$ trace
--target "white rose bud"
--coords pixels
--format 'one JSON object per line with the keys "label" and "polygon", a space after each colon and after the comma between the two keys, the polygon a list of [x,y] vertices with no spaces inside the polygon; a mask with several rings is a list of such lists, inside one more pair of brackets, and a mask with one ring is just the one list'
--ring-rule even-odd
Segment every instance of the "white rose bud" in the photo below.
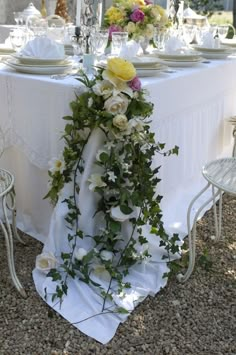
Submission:
{"label": "white rose bud", "polygon": [[42,272],[46,274],[53,268],[56,268],[58,264],[57,260],[53,254],[49,252],[44,252],[36,257],[36,268]]}
{"label": "white rose bud", "polygon": [[83,257],[87,255],[87,251],[83,248],[79,248],[75,250],[74,253],[74,258],[80,261],[84,258]]}
{"label": "white rose bud", "polygon": [[112,252],[106,250],[102,250],[104,251],[101,251],[100,256],[102,260],[108,261],[113,259],[114,255]]}
{"label": "white rose bud", "polygon": [[121,114],[116,115],[113,119],[113,126],[117,127],[121,131],[125,131],[127,129],[128,125],[128,120],[126,116],[127,115]]}

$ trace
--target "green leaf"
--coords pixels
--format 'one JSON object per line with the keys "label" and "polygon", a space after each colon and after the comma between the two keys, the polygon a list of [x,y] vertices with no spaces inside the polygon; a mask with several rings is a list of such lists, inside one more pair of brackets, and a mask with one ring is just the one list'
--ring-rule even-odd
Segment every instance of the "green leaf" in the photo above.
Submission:
{"label": "green leaf", "polygon": [[109,227],[114,234],[116,234],[120,232],[121,230],[121,223],[116,221],[110,220],[109,225]]}
{"label": "green leaf", "polygon": [[117,309],[116,307],[116,312],[122,314],[129,314],[129,311],[126,309],[122,307],[118,307]]}
{"label": "green leaf", "polygon": [[109,159],[110,158],[108,154],[104,152],[103,152],[99,155],[99,160],[100,158],[101,162],[106,163]]}
{"label": "green leaf", "polygon": [[129,207],[130,206],[124,205],[120,205],[120,208],[121,212],[127,215],[132,213],[133,211],[134,210]]}

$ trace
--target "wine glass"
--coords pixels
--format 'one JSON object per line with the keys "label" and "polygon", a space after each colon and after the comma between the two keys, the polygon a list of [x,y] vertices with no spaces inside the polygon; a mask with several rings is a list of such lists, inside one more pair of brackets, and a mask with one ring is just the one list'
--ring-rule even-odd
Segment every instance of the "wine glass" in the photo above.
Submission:
{"label": "wine glass", "polygon": [[83,41],[82,37],[72,36],[71,37],[70,41],[73,48],[74,58],[76,58],[76,60],[79,64],[81,62],[83,54]]}
{"label": "wine glass", "polygon": [[16,23],[16,24],[18,27],[20,23],[20,19],[21,13],[20,12],[14,11],[13,13],[14,19]]}

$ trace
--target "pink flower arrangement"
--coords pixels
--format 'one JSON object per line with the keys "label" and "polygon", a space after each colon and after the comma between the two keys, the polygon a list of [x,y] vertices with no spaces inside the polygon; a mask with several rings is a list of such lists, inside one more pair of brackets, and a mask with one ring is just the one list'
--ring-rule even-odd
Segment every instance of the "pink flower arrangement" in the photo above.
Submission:
{"label": "pink flower arrangement", "polygon": [[130,1],[124,0],[113,0],[113,5],[107,9],[104,18],[104,25],[109,28],[110,33],[117,31],[117,28],[121,29],[124,31],[128,32],[129,38],[136,40],[138,40],[142,37],[148,38],[149,40],[153,38],[155,27],[168,27],[169,23],[168,17],[166,12],[160,5],[156,5],[152,4],[151,0],[134,0]]}
{"label": "pink flower arrangement", "polygon": [[144,21],[145,16],[144,12],[137,8],[137,9],[134,10],[130,16],[130,19],[134,22],[140,22]]}

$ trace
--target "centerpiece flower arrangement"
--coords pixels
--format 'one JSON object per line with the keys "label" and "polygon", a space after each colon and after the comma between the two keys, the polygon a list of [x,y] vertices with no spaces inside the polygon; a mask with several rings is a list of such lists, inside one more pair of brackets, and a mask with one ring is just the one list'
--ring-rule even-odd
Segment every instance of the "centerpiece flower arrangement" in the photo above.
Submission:
{"label": "centerpiece flower arrangement", "polygon": [[156,5],[152,4],[150,0],[114,0],[113,6],[107,9],[104,19],[105,24],[109,29],[110,33],[117,31],[123,30],[129,32],[129,38],[136,40],[138,40],[142,37],[147,37],[150,41],[153,37],[155,27],[167,27],[169,23],[168,17],[166,12],[160,5]]}
{"label": "centerpiece flower arrangement", "polygon": [[[153,104],[146,100],[146,92],[142,87],[133,64],[121,58],[109,58],[106,67],[99,68],[94,78],[89,79],[83,72],[78,79],[86,89],[71,104],[72,115],[64,117],[66,123],[63,137],[65,145],[61,159],[55,159],[49,171],[50,183],[50,188],[46,197],[51,199],[54,204],[59,203],[66,204],[68,212],[65,218],[65,222],[68,227],[68,239],[69,250],[56,256],[49,253],[43,253],[37,257],[36,267],[57,283],[52,299],[60,298],[61,302],[63,298],[67,293],[68,287],[67,283],[68,277],[76,278],[99,291],[103,299],[102,313],[107,310],[107,304],[122,296],[132,285],[126,280],[130,267],[137,263],[147,262],[151,258],[148,239],[143,231],[144,227],[148,226],[148,233],[157,237],[157,246],[161,245],[166,251],[166,257],[179,252],[179,247],[175,244],[178,239],[176,235],[169,237],[164,230],[160,205],[161,198],[156,191],[159,180],[157,176],[160,167],[152,167],[152,159],[157,152],[165,155],[178,154],[178,146],[164,152],[164,145],[155,141],[155,136],[150,127],[150,117],[153,111]],[[85,169],[84,152],[86,146],[91,144],[92,134],[99,131],[102,136],[102,144],[97,151],[94,161],[94,168],[86,182],[88,189],[97,196],[96,214],[91,218],[98,218],[100,225],[100,230],[93,235],[87,235],[80,227],[80,206],[78,202],[78,196],[80,192],[80,182]],[[67,197],[61,197],[66,184],[72,184],[72,193]],[[86,248],[83,244],[87,237],[90,247]],[[117,307],[116,312],[127,312],[121,307]]]}

